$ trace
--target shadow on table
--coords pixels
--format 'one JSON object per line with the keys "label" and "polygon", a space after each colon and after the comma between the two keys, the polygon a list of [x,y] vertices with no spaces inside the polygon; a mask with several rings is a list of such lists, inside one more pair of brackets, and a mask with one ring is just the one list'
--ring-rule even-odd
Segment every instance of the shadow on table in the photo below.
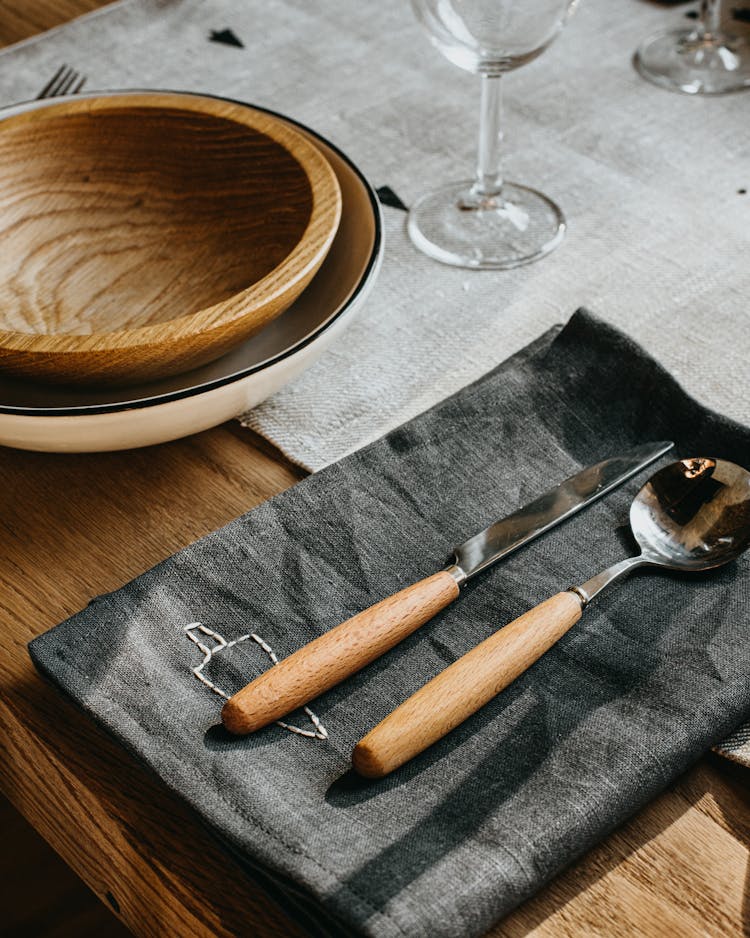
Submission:
{"label": "shadow on table", "polygon": [[[220,922],[221,934],[246,935],[253,926],[258,936],[279,935],[302,938],[306,935],[289,916],[289,910],[240,862],[203,818],[152,772],[48,682],[33,671],[30,666],[1,689],[19,708],[4,724],[5,711],[0,700],[0,749],[3,753],[0,798],[4,793],[32,819],[40,834],[52,844],[90,888],[105,900],[122,921],[153,935],[174,936],[177,922],[190,932],[194,922],[206,922],[206,932]],[[50,889],[39,866],[34,869],[37,891]],[[63,935],[65,922],[55,921],[54,936]],[[34,774],[46,782],[30,786]],[[19,938],[41,933],[28,930],[18,934]],[[225,890],[224,884],[231,881],[234,887]]]}
{"label": "shadow on table", "polygon": [[742,935],[750,938],[750,768],[728,761],[712,753],[709,757],[709,762],[719,775],[724,784],[720,790],[713,789],[712,793],[723,820],[729,830],[749,851],[745,873],[742,915]]}
{"label": "shadow on table", "polygon": [[[555,878],[538,894],[524,903],[490,931],[493,938],[523,938],[533,932],[555,913],[584,893],[594,888],[630,856],[657,838],[681,819],[689,808],[705,801],[704,813],[708,814],[742,844],[750,848],[750,770],[711,753],[700,763],[675,782],[670,790],[678,795],[664,794],[617,830],[602,844],[596,847],[575,865]],[[750,856],[744,874],[742,902],[739,918],[740,935],[750,938]],[[574,933],[576,928],[582,929],[586,922],[569,922],[565,932]],[[696,882],[700,881],[700,870],[695,869]],[[694,896],[694,902],[700,904],[700,896]],[[665,934],[669,923],[664,922]]]}

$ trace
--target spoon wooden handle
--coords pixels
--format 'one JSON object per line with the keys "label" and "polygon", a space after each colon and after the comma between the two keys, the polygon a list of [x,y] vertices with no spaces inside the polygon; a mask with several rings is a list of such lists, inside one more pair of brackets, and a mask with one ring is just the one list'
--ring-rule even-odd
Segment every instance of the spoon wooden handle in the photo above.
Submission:
{"label": "spoon wooden handle", "polygon": [[441,738],[477,711],[533,664],[577,622],[583,612],[580,598],[572,592],[561,592],[540,604],[494,634],[449,666],[409,698],[366,735],[354,749],[352,759],[354,769],[364,777],[379,778],[398,768]]}
{"label": "spoon wooden handle", "polygon": [[340,624],[283,660],[247,685],[228,700],[222,709],[222,720],[229,731],[236,734],[247,734],[278,720],[336,685],[385,653],[451,603],[459,595],[459,586],[453,575],[445,570],[416,583],[378,603]]}

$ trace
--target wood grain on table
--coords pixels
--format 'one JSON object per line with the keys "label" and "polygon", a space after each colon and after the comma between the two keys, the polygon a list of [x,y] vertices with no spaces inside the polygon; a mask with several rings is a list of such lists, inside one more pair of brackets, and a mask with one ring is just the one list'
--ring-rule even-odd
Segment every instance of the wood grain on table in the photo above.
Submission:
{"label": "wood grain on table", "polygon": [[[43,31],[64,23],[76,17],[106,5],[107,0],[0,0],[0,45],[5,46],[28,38]],[[40,88],[45,83],[40,80]]]}
{"label": "wood grain on table", "polygon": [[0,827],[5,848],[0,854],[0,898],[3,908],[2,935],[6,938],[112,938],[127,938],[131,934],[62,861],[19,813],[5,799],[0,797]]}
{"label": "wood grain on table", "polygon": [[[141,451],[96,455],[64,456],[0,450],[0,633],[0,785],[7,797],[68,864],[135,934],[143,936],[297,936],[299,931],[230,858],[187,808],[121,747],[34,672],[25,647],[28,640],[83,607],[94,596],[112,590],[187,544],[297,481],[301,475],[267,444],[233,424],[180,441]],[[653,803],[491,931],[494,938],[542,938],[694,936],[750,936],[750,772],[708,755]],[[98,0],[0,0],[0,40],[9,43],[92,8]],[[26,877],[41,895],[56,891],[30,853],[3,839],[3,868],[19,873],[27,862]],[[17,899],[6,891],[14,879],[2,876],[0,890],[6,907]],[[85,51],[71,64],[85,72]],[[43,932],[16,930],[14,934],[39,936]]]}

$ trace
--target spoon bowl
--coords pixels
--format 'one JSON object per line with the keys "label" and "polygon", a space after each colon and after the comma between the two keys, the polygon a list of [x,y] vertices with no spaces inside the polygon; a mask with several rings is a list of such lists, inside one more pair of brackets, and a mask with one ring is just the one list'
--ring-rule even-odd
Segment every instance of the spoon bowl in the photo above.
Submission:
{"label": "spoon bowl", "polygon": [[718,567],[736,558],[750,546],[750,473],[738,465],[719,459],[698,457],[677,461],[660,470],[643,486],[631,506],[630,519],[632,531],[642,551],[642,558],[648,565],[680,570],[699,571]]}

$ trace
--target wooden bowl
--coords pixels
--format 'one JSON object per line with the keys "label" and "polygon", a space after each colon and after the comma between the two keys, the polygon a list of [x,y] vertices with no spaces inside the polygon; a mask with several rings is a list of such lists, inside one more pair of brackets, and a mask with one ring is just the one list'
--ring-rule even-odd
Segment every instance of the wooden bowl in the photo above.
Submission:
{"label": "wooden bowl", "polygon": [[331,245],[340,218],[341,196],[336,176],[320,151],[305,137],[273,115],[218,98],[162,92],[95,95],[49,102],[0,122],[0,368],[12,374],[65,383],[125,384],[179,373],[215,359],[271,321],[293,302],[316,272]]}
{"label": "wooden bowl", "polygon": [[[318,273],[294,303],[268,326],[220,358],[191,371],[126,387],[65,386],[0,374],[0,445],[52,452],[85,452],[129,449],[172,440],[223,423],[261,402],[298,376],[341,338],[348,327],[362,313],[375,284],[384,254],[382,210],[377,196],[354,162],[318,134],[277,114],[309,138],[323,153],[336,174],[342,194],[342,216],[333,243]],[[14,105],[13,114],[36,105]]]}

